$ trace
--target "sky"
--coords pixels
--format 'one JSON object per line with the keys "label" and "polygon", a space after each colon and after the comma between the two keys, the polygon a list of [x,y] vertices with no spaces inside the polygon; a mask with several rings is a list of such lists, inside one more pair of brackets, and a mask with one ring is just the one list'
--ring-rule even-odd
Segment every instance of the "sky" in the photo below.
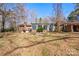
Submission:
{"label": "sky", "polygon": [[[26,6],[29,10],[33,10],[37,15],[39,17],[51,16],[54,10],[53,9],[53,4],[51,3],[28,3],[30,4],[26,4]],[[74,5],[70,3],[63,3],[62,5],[63,13],[63,14],[66,18],[68,16],[70,12],[74,10]]]}
{"label": "sky", "polygon": [[[37,16],[37,18],[43,17],[41,18],[43,18],[47,16],[54,16],[53,13],[54,12],[53,8],[53,6],[54,8],[53,3],[26,3],[28,4],[24,4],[25,8],[29,9],[29,10],[33,11],[33,14],[34,12]],[[74,4],[70,3],[63,3],[62,6],[63,14],[66,18],[74,9]],[[9,8],[13,6],[12,4],[11,6],[7,7]],[[34,20],[29,20],[32,22]]]}
{"label": "sky", "polygon": [[[42,17],[43,18],[47,16],[54,16],[53,13],[54,11],[53,6],[54,8],[53,3],[27,3],[29,4],[25,4],[26,8],[30,9],[28,10],[33,10],[33,11],[37,16],[38,18]],[[63,13],[64,17],[66,17],[67,19],[67,17],[74,9],[74,4],[70,3],[63,3],[62,6]]]}

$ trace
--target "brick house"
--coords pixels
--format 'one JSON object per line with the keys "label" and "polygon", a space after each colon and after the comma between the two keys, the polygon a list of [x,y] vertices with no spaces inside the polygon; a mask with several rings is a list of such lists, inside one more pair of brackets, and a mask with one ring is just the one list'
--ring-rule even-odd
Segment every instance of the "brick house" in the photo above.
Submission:
{"label": "brick house", "polygon": [[79,32],[79,21],[69,21],[71,22],[66,22],[64,25],[64,30],[68,32]]}

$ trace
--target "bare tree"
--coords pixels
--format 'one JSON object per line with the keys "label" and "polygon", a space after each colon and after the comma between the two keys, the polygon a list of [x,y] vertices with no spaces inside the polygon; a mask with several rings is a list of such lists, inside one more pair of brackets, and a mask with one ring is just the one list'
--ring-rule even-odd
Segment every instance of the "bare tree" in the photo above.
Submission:
{"label": "bare tree", "polygon": [[8,20],[6,20],[10,22],[10,29],[14,31],[16,31],[16,13],[10,9],[9,9],[8,13],[9,11]]}
{"label": "bare tree", "polygon": [[55,6],[53,7],[55,12],[55,17],[56,27],[56,31],[59,32],[61,31],[61,27],[62,21],[64,21],[63,11],[62,8],[62,4],[60,3],[56,3],[58,4],[52,4]]}
{"label": "bare tree", "polygon": [[31,21],[37,23],[38,22],[37,19],[37,15],[34,9],[33,10],[29,10],[28,14],[29,16],[28,15],[28,19],[30,15],[30,19],[33,20]]}
{"label": "bare tree", "polygon": [[2,16],[2,19],[1,24],[2,22],[1,31],[4,32],[5,31],[5,27],[4,29],[5,25],[5,21],[6,17],[10,14],[6,11],[6,8],[7,4],[1,3],[0,4],[0,12]]}
{"label": "bare tree", "polygon": [[42,23],[42,19],[43,20],[40,16],[39,21],[39,23]]}
{"label": "bare tree", "polygon": [[14,12],[15,10],[17,17],[16,15],[17,23],[20,24],[26,22],[27,22],[27,9],[23,6],[25,5],[21,3],[17,3],[15,9],[14,7]]}
{"label": "bare tree", "polygon": [[43,19],[43,23],[48,24],[50,22],[50,18],[48,16],[44,18]]}

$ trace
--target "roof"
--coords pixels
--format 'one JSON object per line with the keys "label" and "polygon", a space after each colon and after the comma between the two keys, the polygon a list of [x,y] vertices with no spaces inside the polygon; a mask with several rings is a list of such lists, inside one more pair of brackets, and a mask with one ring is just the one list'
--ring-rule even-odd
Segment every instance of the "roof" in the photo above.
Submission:
{"label": "roof", "polygon": [[26,25],[24,24],[21,24],[17,26],[21,27],[24,27]]}
{"label": "roof", "polygon": [[23,26],[30,27],[31,27],[31,24],[20,24],[19,27],[25,27]]}
{"label": "roof", "polygon": [[45,24],[47,25],[52,24],[56,24],[54,23],[30,23],[33,25],[39,24],[37,25],[41,24],[42,25]]}
{"label": "roof", "polygon": [[71,22],[67,22],[64,24],[71,25],[79,25],[79,21],[69,21]]}

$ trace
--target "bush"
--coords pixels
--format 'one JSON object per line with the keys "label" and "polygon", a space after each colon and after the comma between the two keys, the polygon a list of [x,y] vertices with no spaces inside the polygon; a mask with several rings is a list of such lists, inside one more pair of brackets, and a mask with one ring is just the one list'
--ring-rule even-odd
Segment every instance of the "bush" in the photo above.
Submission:
{"label": "bush", "polygon": [[14,31],[14,28],[8,28],[3,31],[7,32]]}
{"label": "bush", "polygon": [[44,29],[42,27],[38,27],[37,32],[43,32]]}

